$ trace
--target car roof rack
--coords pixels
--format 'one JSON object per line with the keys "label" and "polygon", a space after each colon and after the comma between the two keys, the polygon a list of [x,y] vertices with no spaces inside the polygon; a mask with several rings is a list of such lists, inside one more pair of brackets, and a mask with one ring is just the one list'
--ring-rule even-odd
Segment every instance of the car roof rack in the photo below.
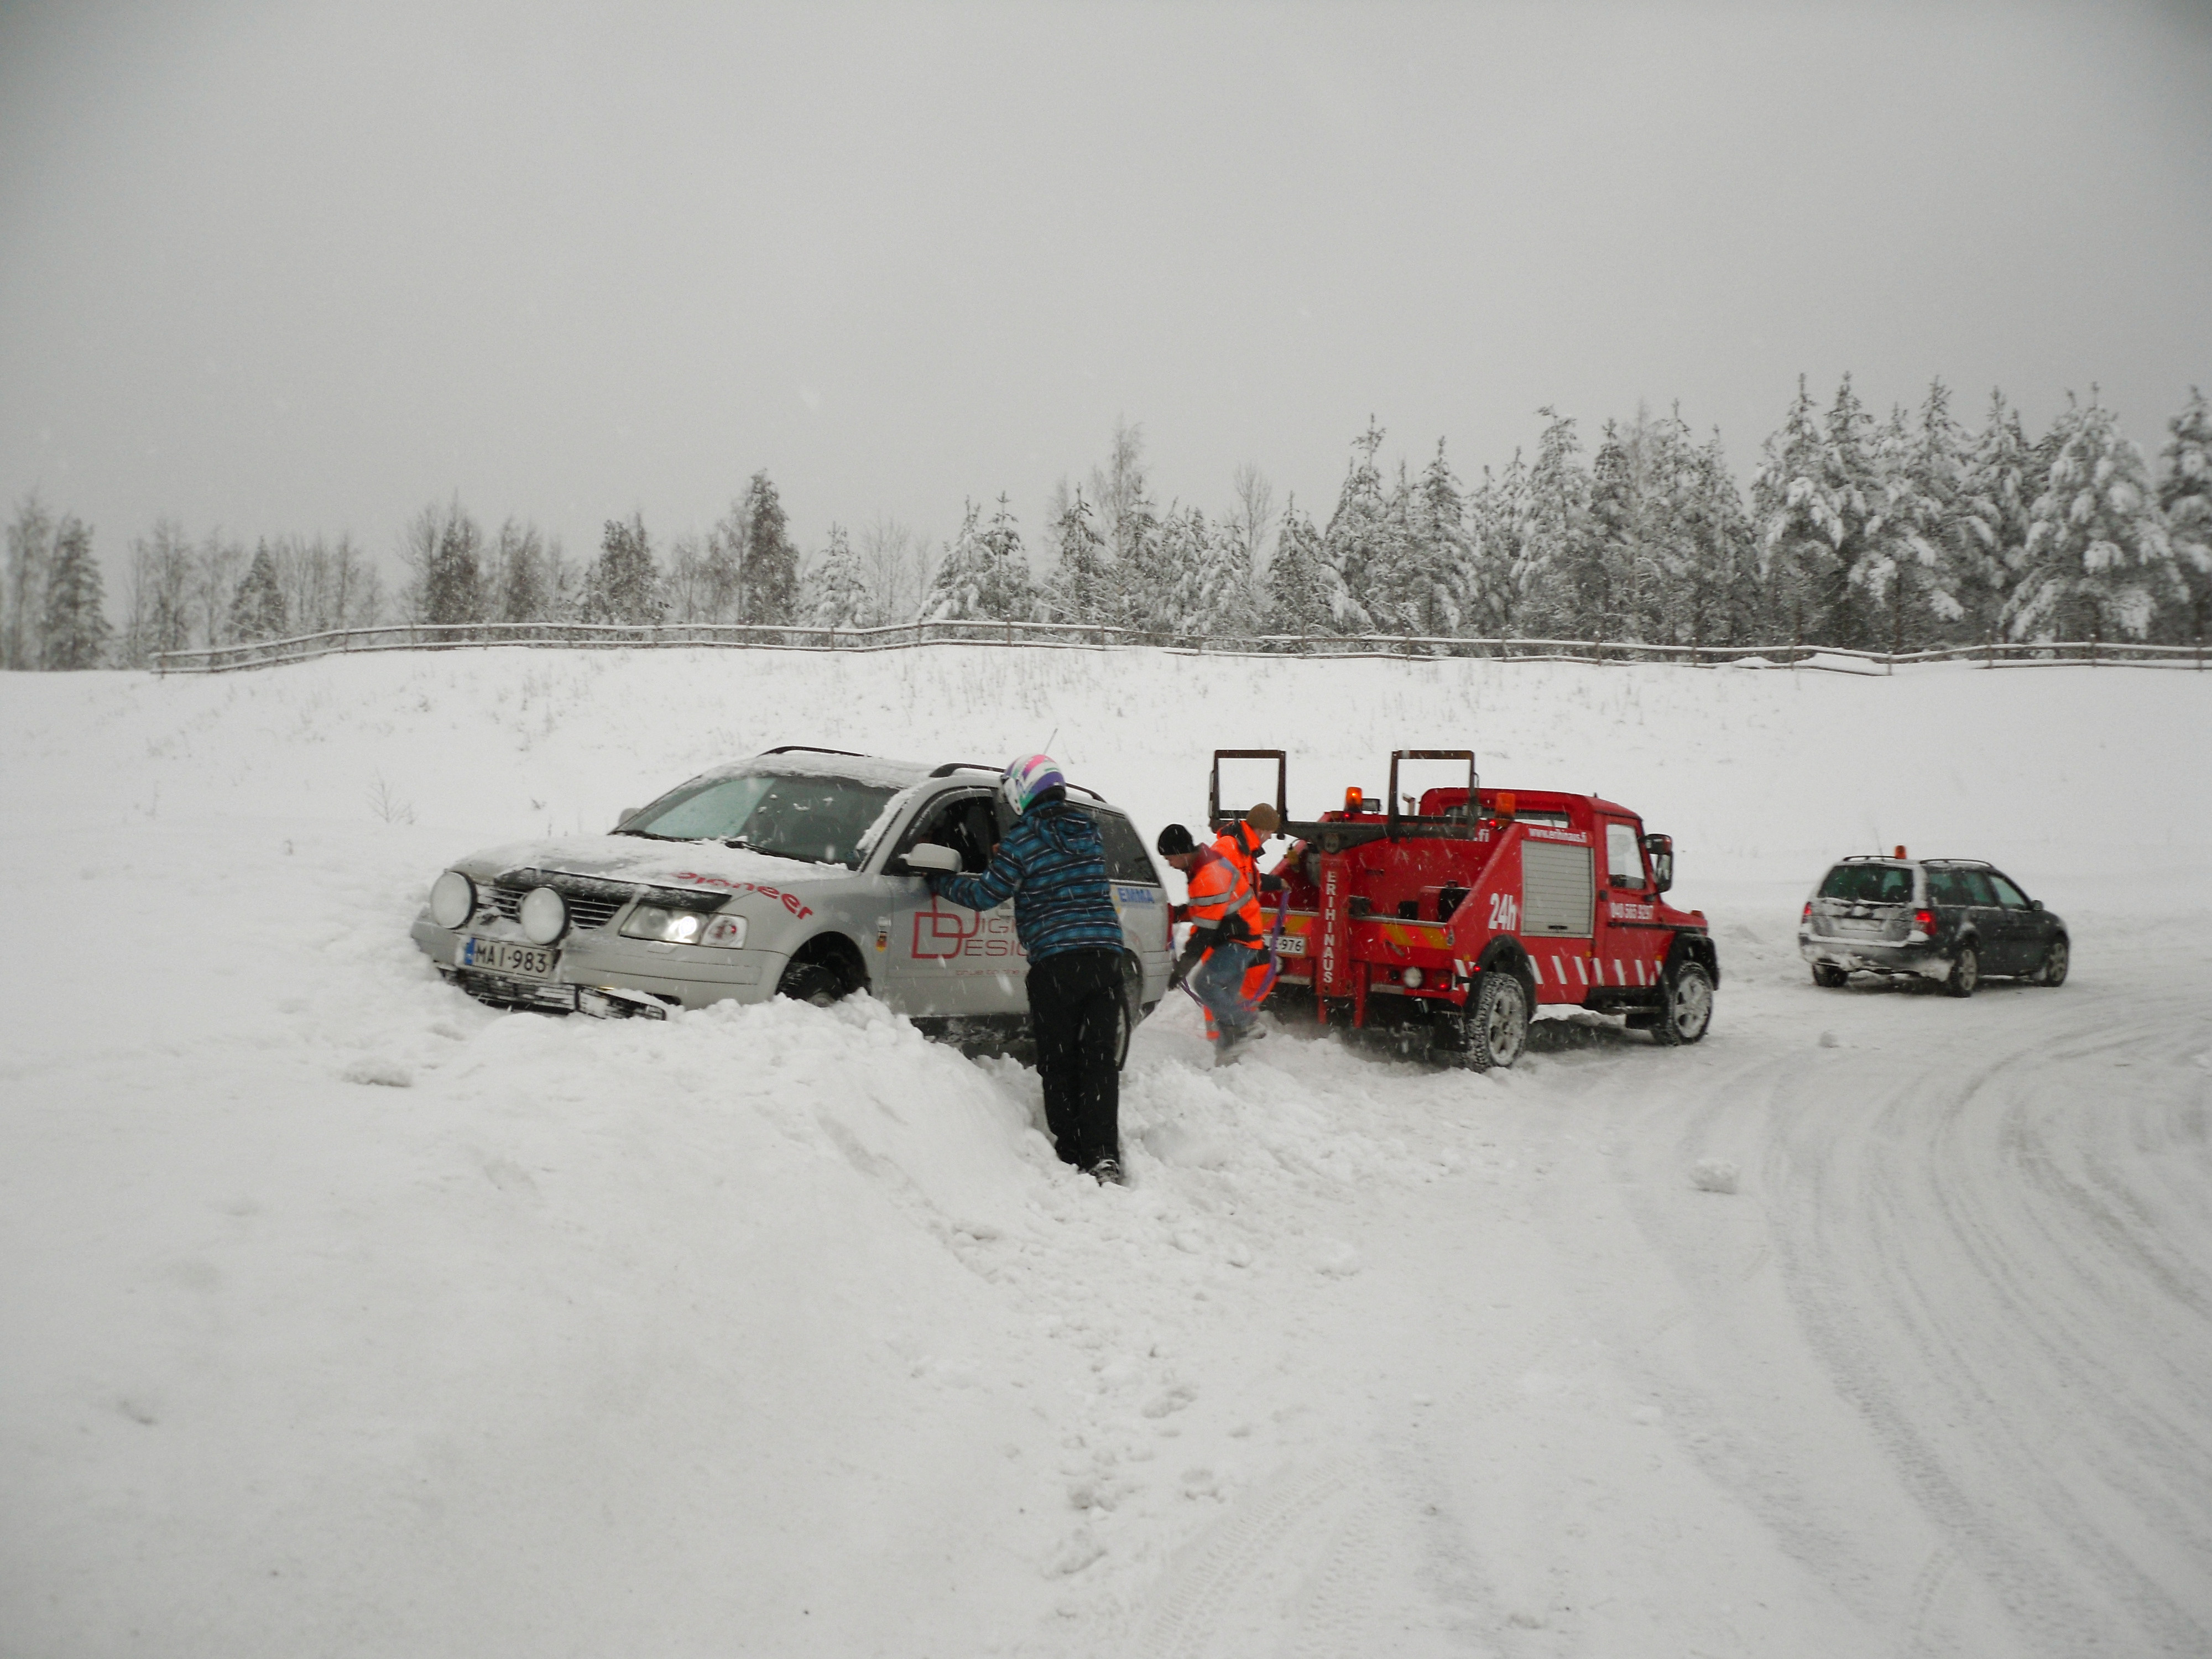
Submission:
{"label": "car roof rack", "polygon": [[812,745],[794,744],[776,746],[761,752],[763,757],[794,752],[809,752],[857,758],[873,758],[857,751],[851,751]]}
{"label": "car roof rack", "polygon": [[1994,867],[1988,860],[1952,858],[1921,859],[1918,862],[1948,866],[1961,866],[1990,869]]}
{"label": "car roof rack", "polygon": [[[975,771],[1003,775],[1003,769],[978,763],[954,762],[943,763],[928,773],[930,780],[946,777],[963,771]],[[1064,782],[1063,787],[1072,793],[1080,793],[1103,805],[1110,805],[1103,794],[1085,786]]]}

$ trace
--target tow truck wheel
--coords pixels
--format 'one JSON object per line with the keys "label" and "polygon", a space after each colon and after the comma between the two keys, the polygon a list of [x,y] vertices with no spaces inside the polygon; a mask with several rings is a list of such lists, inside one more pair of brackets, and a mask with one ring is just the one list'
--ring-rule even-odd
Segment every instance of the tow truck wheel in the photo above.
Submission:
{"label": "tow truck wheel", "polygon": [[1826,988],[1838,988],[1846,984],[1849,977],[1846,969],[1827,963],[1814,963],[1811,971],[1815,985]]}
{"label": "tow truck wheel", "polygon": [[2041,963],[2032,978],[2032,982],[2047,988],[2055,988],[2063,984],[2069,972],[2070,951],[2068,940],[2063,936],[2052,940]]}
{"label": "tow truck wheel", "polygon": [[1978,986],[1980,976],[1978,951],[1972,945],[1961,946],[1955,956],[1951,973],[1943,983],[1946,993],[1954,997],[1970,998]]}
{"label": "tow truck wheel", "polygon": [[1483,972],[1477,979],[1477,989],[1462,1015],[1465,1043],[1459,1057],[1461,1065],[1470,1070],[1486,1071],[1495,1066],[1511,1067],[1526,1048],[1529,1019],[1528,993],[1519,979],[1508,970],[1498,969]]}
{"label": "tow truck wheel", "polygon": [[1650,1027],[1655,1042],[1662,1046],[1679,1046],[1700,1042],[1710,1026],[1715,993],[1711,975],[1702,964],[1691,959],[1680,962],[1665,978],[1662,988],[1662,1005],[1658,1020]]}

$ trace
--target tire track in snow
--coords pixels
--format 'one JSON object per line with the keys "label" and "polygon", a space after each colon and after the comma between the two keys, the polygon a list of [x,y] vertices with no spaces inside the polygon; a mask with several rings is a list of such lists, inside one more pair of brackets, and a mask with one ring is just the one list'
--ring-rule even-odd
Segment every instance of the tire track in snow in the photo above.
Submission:
{"label": "tire track in snow", "polygon": [[[1141,1659],[1194,1659],[1221,1651],[1234,1614],[1263,1576],[1296,1572],[1302,1583],[1285,1652],[1312,1656],[1389,1651],[1393,1631],[1382,1628],[1375,1590],[1387,1553],[1384,1532],[1413,1530],[1436,1559],[1412,1565],[1416,1577],[1463,1581],[1444,1588],[1459,1595],[1473,1573],[1465,1538],[1437,1539],[1438,1505],[1424,1499],[1425,1474],[1434,1462],[1416,1435],[1412,1443],[1376,1445],[1360,1461],[1340,1460],[1281,1474],[1268,1486],[1242,1500],[1170,1565],[1134,1652]],[[1524,1397],[1518,1381],[1559,1348],[1570,1318],[1556,1308],[1538,1320],[1512,1359],[1499,1362],[1441,1402],[1434,1416],[1455,1436],[1513,1411]]]}
{"label": "tire track in snow", "polygon": [[2204,1037],[2195,1000],[2170,994],[2075,999],[2062,1025],[1969,1071],[1929,1066],[1893,1093],[1863,1132],[1811,1112],[1783,1127],[1776,1171],[1811,1204],[1778,1204],[1773,1216],[1790,1291],[1813,1346],[1919,1502],[2021,1623],[2021,1638],[2043,1652],[2202,1651],[2212,1645],[2212,1510],[2204,1375],[2212,1348],[2202,1272],[2168,1259],[2159,1236],[2065,1172],[2057,1147],[2100,1128],[2051,1082],[2051,1072],[2111,1054],[2201,1046]]}

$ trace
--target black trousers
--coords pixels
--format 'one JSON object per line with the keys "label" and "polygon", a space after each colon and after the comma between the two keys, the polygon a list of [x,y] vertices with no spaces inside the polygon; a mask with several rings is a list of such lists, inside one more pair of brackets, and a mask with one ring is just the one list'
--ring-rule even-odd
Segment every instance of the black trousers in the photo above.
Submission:
{"label": "black trousers", "polygon": [[1030,964],[1026,987],[1048,1126],[1061,1160],[1087,1170],[1104,1157],[1119,1158],[1117,1044],[1121,1012],[1121,963],[1119,953],[1108,949],[1087,949],[1059,953]]}

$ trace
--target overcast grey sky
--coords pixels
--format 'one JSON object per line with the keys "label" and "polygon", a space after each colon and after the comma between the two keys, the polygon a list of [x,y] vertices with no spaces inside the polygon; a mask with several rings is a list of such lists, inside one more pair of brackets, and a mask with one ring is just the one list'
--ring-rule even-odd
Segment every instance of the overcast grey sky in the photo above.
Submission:
{"label": "overcast grey sky", "polygon": [[2094,380],[2153,454],[2191,382],[2212,382],[2212,5],[1288,5],[512,6],[453,0],[427,6],[13,4],[0,11],[0,488],[88,518],[114,582],[127,542],[163,512],[241,536],[348,529],[383,554],[411,511],[456,491],[482,520],[530,515],[586,554],[604,519],[641,509],[657,541],[709,525],[757,466],[770,470],[803,545],[880,514],[945,535],[964,497],[1010,493],[1034,544],[1047,491],[1101,459],[1117,415],[1142,422],[1159,493],[1218,510],[1246,459],[1324,514],[1370,410],[1417,463],[1442,434],[1467,476],[1532,442],[1546,402],[1586,422],[1675,400],[1747,469],[1804,372],[1824,399],[1847,368],[1878,412],[1942,374],[1971,418],[1999,384],[2039,423]]}

